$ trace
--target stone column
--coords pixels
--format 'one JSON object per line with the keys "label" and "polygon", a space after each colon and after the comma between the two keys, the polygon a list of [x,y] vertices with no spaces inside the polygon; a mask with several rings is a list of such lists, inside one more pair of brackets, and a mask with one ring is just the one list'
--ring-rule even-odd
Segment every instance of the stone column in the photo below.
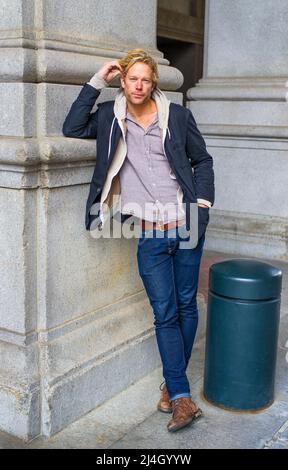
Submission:
{"label": "stone column", "polygon": [[189,107],[194,114],[215,162],[216,186],[216,198],[215,205],[211,212],[210,224],[207,234],[207,248],[228,252],[273,258],[277,257],[287,259],[288,254],[287,247],[288,188],[287,184],[288,164],[288,108],[287,104],[288,68],[287,54],[288,34],[288,5],[286,0],[256,0],[252,2],[248,0],[206,0],[205,53],[203,77],[196,86],[188,91]]}
{"label": "stone column", "polygon": [[[156,47],[156,1],[147,0],[139,15],[139,0],[72,0],[60,2],[55,0],[4,0],[0,17],[0,108],[1,112],[0,131],[0,196],[1,218],[0,245],[1,254],[0,275],[0,345],[1,361],[0,384],[0,428],[25,440],[40,434],[50,436],[160,365],[154,333],[152,313],[136,265],[136,241],[123,239],[93,239],[84,226],[85,205],[96,156],[95,141],[64,138],[61,131],[65,116],[82,87],[106,60],[120,57],[133,46],[147,49],[159,61],[162,87],[173,100],[181,101],[181,94],[172,92],[182,85],[182,74],[171,67]],[[116,88],[107,88],[101,95],[100,101],[115,96]]]}

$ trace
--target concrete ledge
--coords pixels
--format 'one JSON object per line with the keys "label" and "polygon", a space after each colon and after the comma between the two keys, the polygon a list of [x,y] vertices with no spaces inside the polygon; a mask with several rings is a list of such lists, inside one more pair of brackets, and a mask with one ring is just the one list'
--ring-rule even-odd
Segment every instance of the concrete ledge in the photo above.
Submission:
{"label": "concrete ledge", "polygon": [[197,123],[205,123],[205,126],[231,126],[232,122],[234,127],[241,126],[249,127],[256,126],[259,128],[266,127],[269,135],[269,127],[279,127],[287,125],[288,115],[288,107],[286,101],[280,102],[270,102],[268,107],[266,101],[254,101],[251,107],[251,101],[236,101],[232,100],[228,101],[206,100],[200,101],[188,102],[187,106],[191,111],[195,113]]}
{"label": "concrete ledge", "polygon": [[245,213],[233,212],[213,209],[210,213],[210,220],[206,237],[206,249],[220,252],[257,257],[265,257],[271,259],[288,260],[287,238],[288,224],[288,220],[284,218]]}
{"label": "concrete ledge", "polygon": [[153,317],[148,300],[145,294],[143,290],[140,293],[130,296],[122,301],[114,303],[84,316],[80,319],[76,318],[68,323],[62,324],[45,332],[40,332],[39,336],[42,352],[42,356],[47,364],[45,378],[52,385],[71,375],[80,368],[88,367],[96,361],[104,360],[108,356],[121,350],[123,345],[154,332],[153,323]]}
{"label": "concrete ledge", "polygon": [[206,77],[199,80],[195,87],[189,89],[187,93],[188,100],[214,100],[251,101],[287,101],[288,91],[288,80],[270,77],[246,77],[233,77],[233,81],[230,77],[214,78],[210,78]]}
{"label": "concrete ledge", "polygon": [[42,434],[46,436],[51,436],[105,401],[125,389],[160,365],[160,360],[155,339],[153,333],[150,333],[130,342],[115,353],[97,361],[92,365],[86,368],[80,370],[66,380],[64,379],[51,388],[44,387],[44,391],[42,405]]}
{"label": "concrete ledge", "polygon": [[[63,50],[63,45],[57,47],[57,43],[51,42],[40,48],[37,42],[36,49],[22,49],[23,44],[15,44],[19,47],[4,47],[0,48],[0,59],[2,66],[0,76],[1,81],[47,82],[80,85],[89,80],[102,66],[107,61],[123,57],[125,50],[121,53],[116,51],[112,54],[105,50],[94,50],[95,56],[90,48],[80,52],[76,46],[72,47],[70,51]],[[160,60],[158,65],[160,80],[159,84],[162,89],[167,90],[176,90],[180,88],[184,79],[182,73],[177,69],[168,65],[168,60]],[[158,61],[158,57],[154,58]]]}

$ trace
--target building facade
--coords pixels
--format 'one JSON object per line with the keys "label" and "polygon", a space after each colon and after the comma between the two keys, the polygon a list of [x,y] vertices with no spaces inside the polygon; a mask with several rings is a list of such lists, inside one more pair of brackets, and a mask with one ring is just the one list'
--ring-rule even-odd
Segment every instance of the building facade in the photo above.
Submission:
{"label": "building facade", "polygon": [[[139,16],[139,0],[68,0],[61,2],[54,0],[3,0],[0,18],[1,63],[0,74],[1,113],[0,154],[1,255],[0,338],[1,371],[0,376],[0,429],[25,439],[30,439],[40,434],[50,436],[159,366],[160,360],[154,335],[153,318],[136,266],[136,240],[118,239],[93,239],[84,226],[85,203],[95,162],[95,141],[64,138],[61,131],[65,116],[84,83],[108,60],[119,58],[132,47],[145,48],[158,60],[160,73],[160,86],[172,101],[182,103],[180,87],[189,82],[189,64],[199,64],[202,60],[204,21],[203,2],[179,1],[177,10],[170,1],[143,0]],[[216,202],[210,213],[206,247],[226,252],[287,259],[287,191],[286,176],[288,160],[287,58],[286,54],[288,9],[285,0],[264,1],[206,0],[203,77],[187,93],[187,105],[193,112],[215,162],[216,186]],[[187,50],[180,58],[175,40],[195,45],[193,61]],[[112,85],[101,93],[100,102],[114,97],[117,87]],[[157,10],[158,14],[158,40],[166,36],[165,55],[157,45]],[[179,61],[179,68],[168,61],[169,49],[172,58]],[[169,30],[169,18],[176,18]]]}

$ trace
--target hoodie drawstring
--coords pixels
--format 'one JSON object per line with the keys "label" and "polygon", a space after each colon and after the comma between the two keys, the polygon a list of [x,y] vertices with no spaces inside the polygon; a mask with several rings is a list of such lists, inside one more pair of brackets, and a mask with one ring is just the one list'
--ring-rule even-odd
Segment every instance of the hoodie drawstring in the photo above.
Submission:
{"label": "hoodie drawstring", "polygon": [[108,154],[108,161],[109,159],[111,148],[112,132],[113,132],[114,122],[116,119],[116,117],[114,117],[112,123],[110,131],[109,141]]}

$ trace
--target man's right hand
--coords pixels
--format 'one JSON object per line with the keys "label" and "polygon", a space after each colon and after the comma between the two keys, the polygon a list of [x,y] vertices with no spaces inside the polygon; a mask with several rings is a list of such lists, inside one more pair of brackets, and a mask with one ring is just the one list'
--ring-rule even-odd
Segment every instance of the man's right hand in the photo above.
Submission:
{"label": "man's right hand", "polygon": [[114,60],[106,63],[102,66],[97,75],[108,83],[112,81],[116,76],[121,74],[122,73],[122,69],[118,61]]}

